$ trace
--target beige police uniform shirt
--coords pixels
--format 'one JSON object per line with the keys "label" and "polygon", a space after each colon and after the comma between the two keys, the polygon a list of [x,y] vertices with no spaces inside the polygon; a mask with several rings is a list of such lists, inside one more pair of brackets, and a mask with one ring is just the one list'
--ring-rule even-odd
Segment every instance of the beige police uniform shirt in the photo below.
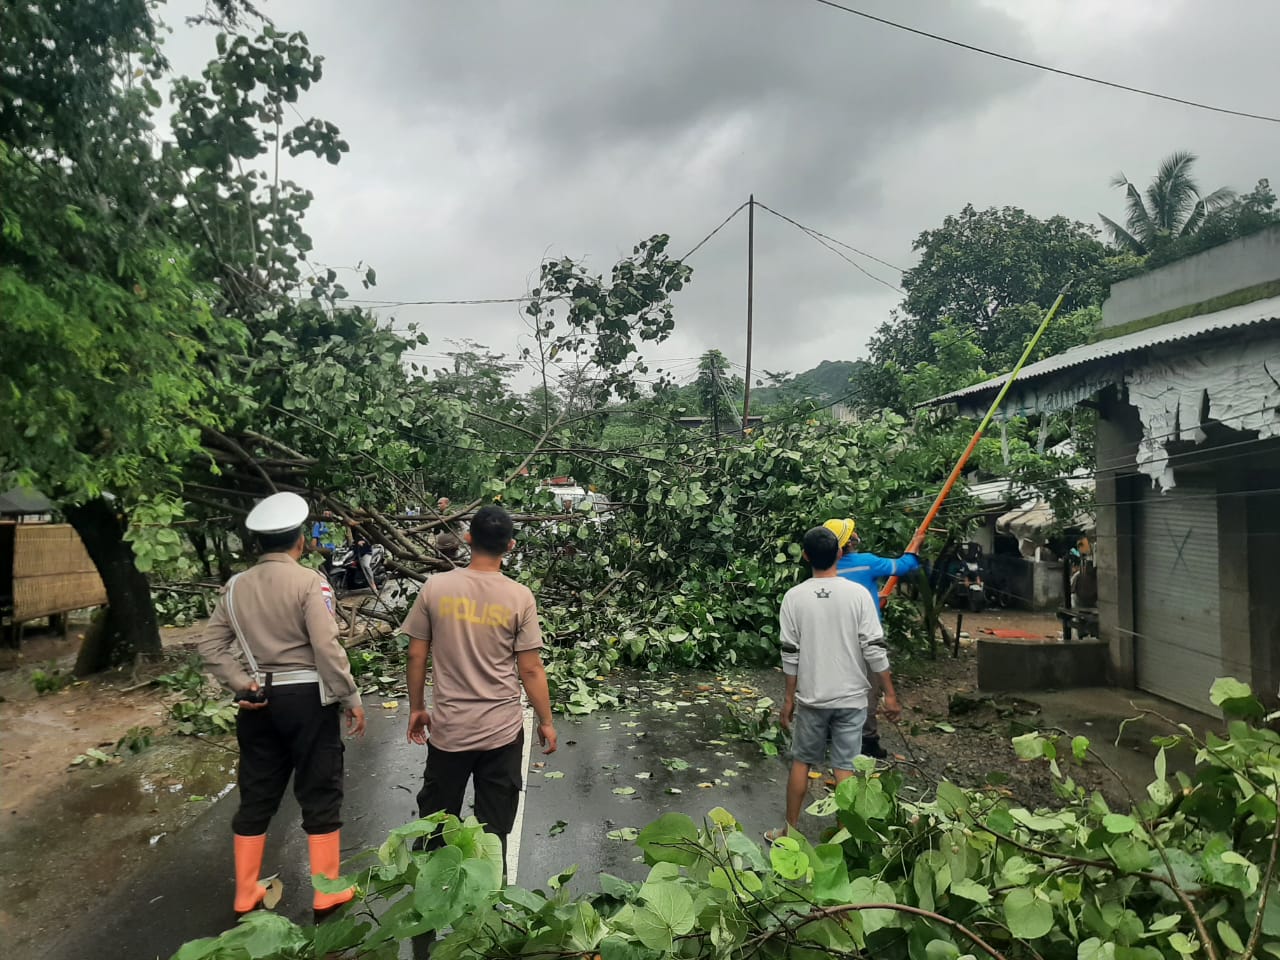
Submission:
{"label": "beige police uniform shirt", "polygon": [[[339,639],[332,588],[319,572],[303,566],[286,553],[267,553],[252,568],[237,576],[234,594],[235,615],[261,672],[317,670],[330,694],[345,707],[359,706],[360,699],[346,652]],[[223,596],[210,619],[198,649],[214,676],[231,691],[245,690],[252,681],[226,609],[224,585]]]}
{"label": "beige police uniform shirt", "polygon": [[429,577],[405,619],[402,630],[412,638],[429,641],[434,676],[431,744],[445,752],[502,749],[520,736],[523,722],[517,654],[544,647],[534,595],[528,588],[498,572],[482,572],[469,568],[459,568]]}

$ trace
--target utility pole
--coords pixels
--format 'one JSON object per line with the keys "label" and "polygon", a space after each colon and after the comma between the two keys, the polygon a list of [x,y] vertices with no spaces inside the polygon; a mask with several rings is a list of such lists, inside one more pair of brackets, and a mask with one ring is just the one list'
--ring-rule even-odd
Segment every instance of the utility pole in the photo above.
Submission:
{"label": "utility pole", "polygon": [[742,426],[743,434],[747,430],[749,419],[752,367],[753,311],[754,224],[754,194],[750,194],[748,204],[748,259],[746,337],[746,355]]}
{"label": "utility pole", "polygon": [[720,434],[719,411],[719,402],[721,395],[721,390],[719,382],[718,369],[713,359],[711,366],[711,375],[713,388],[712,393],[712,405],[713,437],[718,441]]}

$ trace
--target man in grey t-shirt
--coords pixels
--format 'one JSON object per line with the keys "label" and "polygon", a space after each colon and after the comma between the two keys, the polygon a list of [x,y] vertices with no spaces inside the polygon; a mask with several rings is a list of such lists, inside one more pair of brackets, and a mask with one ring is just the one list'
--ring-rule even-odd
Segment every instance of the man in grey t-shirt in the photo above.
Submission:
{"label": "man in grey t-shirt", "polygon": [[[788,591],[781,606],[780,619],[783,670],[787,680],[781,722],[792,734],[792,764],[787,787],[786,817],[788,828],[796,828],[806,791],[811,767],[824,764],[829,756],[838,782],[852,775],[854,759],[860,751],[862,728],[866,718],[873,674],[884,690],[883,712],[893,721],[900,715],[875,599],[865,587],[837,576],[839,546],[835,534],[822,526],[808,530],[803,539],[804,556],[812,567],[812,577]],[[765,835],[772,840],[785,831],[780,830]]]}

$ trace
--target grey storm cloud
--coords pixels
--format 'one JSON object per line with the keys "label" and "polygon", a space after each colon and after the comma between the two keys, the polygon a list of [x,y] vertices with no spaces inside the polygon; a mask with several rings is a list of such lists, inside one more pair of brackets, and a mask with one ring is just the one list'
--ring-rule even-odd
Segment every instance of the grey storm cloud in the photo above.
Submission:
{"label": "grey storm cloud", "polygon": [[[301,162],[287,172],[318,195],[309,224],[320,259],[337,266],[371,262],[379,272],[378,299],[403,300],[503,297],[523,293],[545,255],[582,257],[600,271],[650,233],[670,232],[675,254],[684,253],[751,193],[778,210],[898,265],[910,265],[913,236],[967,203],[1020,205],[1041,216],[1061,212],[1088,221],[1120,204],[1106,182],[1120,168],[1141,181],[1174,148],[1198,151],[1205,184],[1248,188],[1258,176],[1279,175],[1280,130],[1108,91],[967,53],[801,0],[562,0],[483,2],[268,0],[262,7],[283,28],[304,30],[326,62],[326,77],[298,107],[339,124],[353,151],[337,168]],[[1280,30],[1280,6],[1268,0],[1232,0],[1211,6],[1186,0],[1127,0],[1124,17],[1102,0],[859,2],[855,6],[981,45],[1143,85],[1264,109],[1280,87],[1280,70],[1265,38]],[[798,231],[757,210],[756,367],[803,369],[825,358],[854,359],[899,298]],[[745,213],[693,257],[694,281],[677,302],[677,333],[654,355],[674,359],[677,374],[711,345],[743,360]],[[423,360],[436,365],[450,338],[469,338],[514,353],[525,329],[515,306],[383,308],[399,322],[419,322],[433,340]],[[174,60],[193,71],[212,44],[178,32]],[[865,267],[892,285],[899,275],[877,263]]]}

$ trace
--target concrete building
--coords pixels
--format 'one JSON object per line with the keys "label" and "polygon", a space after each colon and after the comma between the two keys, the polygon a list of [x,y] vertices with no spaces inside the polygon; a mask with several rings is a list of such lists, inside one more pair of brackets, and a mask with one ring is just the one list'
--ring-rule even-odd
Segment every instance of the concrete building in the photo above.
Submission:
{"label": "concrete building", "polygon": [[[1280,699],[1280,228],[1273,227],[1113,286],[1095,340],[1027,366],[1010,391],[1002,415],[1022,416],[1084,405],[1097,411],[1096,496],[1099,631],[1108,648],[1109,672],[1113,684],[1141,689],[1212,714],[1208,692],[1214,677],[1235,676],[1268,700]],[[1002,377],[935,399],[932,404],[953,403],[965,414],[980,415],[1005,381]]]}

